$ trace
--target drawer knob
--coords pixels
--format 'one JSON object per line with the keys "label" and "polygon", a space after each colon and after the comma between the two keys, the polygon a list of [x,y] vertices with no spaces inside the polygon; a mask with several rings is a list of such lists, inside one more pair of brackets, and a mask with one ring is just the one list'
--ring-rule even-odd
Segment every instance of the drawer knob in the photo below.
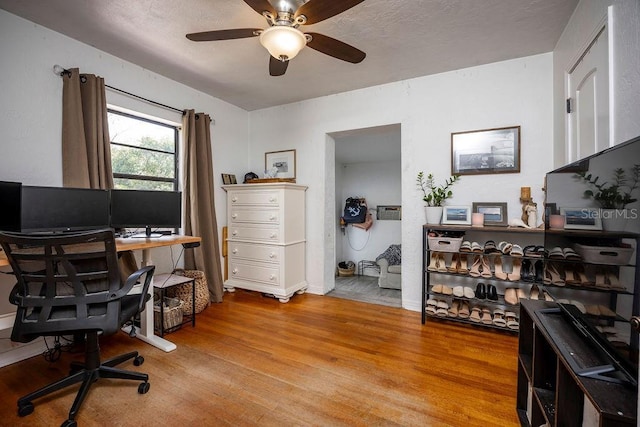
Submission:
{"label": "drawer knob", "polygon": [[231,198],[232,202],[237,202],[238,198],[237,200],[237,196],[236,198],[235,196]]}
{"label": "drawer knob", "polygon": [[272,221],[276,219],[276,216],[274,215],[272,215],[268,218]]}
{"label": "drawer knob", "polygon": [[232,213],[232,218],[235,219],[236,219],[238,215],[236,214],[238,213],[234,213],[233,215]]}
{"label": "drawer knob", "polygon": [[238,232],[239,231],[235,230],[233,232],[232,230],[232,235],[235,236],[237,236]]}
{"label": "drawer knob", "polygon": [[270,235],[270,239],[271,237],[272,239],[277,237],[277,234],[275,233],[271,233]]}
{"label": "drawer knob", "polygon": [[232,271],[232,275],[233,273],[234,275],[238,273],[237,267],[236,269],[235,267]]}
{"label": "drawer knob", "polygon": [[232,251],[233,254],[237,254],[238,253],[238,249],[236,248],[235,247]]}
{"label": "drawer knob", "polygon": [[270,280],[275,280],[276,276],[275,278],[275,275],[271,274],[270,276]]}
{"label": "drawer knob", "polygon": [[273,258],[272,259],[276,257],[276,254],[272,252],[272,253],[269,254],[269,258]]}
{"label": "drawer knob", "polygon": [[272,204],[273,203],[277,201],[277,198],[275,197],[270,197],[269,200]]}

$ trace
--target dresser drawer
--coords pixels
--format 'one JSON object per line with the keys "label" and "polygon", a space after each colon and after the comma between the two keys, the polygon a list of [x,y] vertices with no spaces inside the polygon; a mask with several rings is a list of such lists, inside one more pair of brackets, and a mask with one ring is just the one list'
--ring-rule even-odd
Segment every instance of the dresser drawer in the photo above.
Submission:
{"label": "dresser drawer", "polygon": [[280,232],[278,228],[272,227],[260,227],[238,226],[232,224],[229,229],[228,234],[230,240],[247,240],[261,242],[271,242],[278,243],[280,238]]}
{"label": "dresser drawer", "polygon": [[279,267],[260,264],[255,264],[250,262],[234,261],[232,258],[229,263],[229,278],[231,279],[253,281],[275,286],[279,286]]}
{"label": "dresser drawer", "polygon": [[231,223],[237,222],[240,223],[255,223],[274,224],[278,224],[280,215],[278,209],[264,209],[248,208],[244,209],[240,207],[232,206],[230,210],[230,217],[229,219]]}
{"label": "dresser drawer", "polygon": [[249,190],[243,191],[230,191],[228,194],[228,200],[232,206],[235,205],[256,205],[279,206],[280,198],[280,192],[276,190],[269,191],[261,190],[257,190],[253,191]]}
{"label": "dresser drawer", "polygon": [[256,261],[278,263],[283,258],[282,254],[283,248],[278,246],[272,246],[259,244],[232,242],[228,242],[228,253],[232,260],[243,259]]}

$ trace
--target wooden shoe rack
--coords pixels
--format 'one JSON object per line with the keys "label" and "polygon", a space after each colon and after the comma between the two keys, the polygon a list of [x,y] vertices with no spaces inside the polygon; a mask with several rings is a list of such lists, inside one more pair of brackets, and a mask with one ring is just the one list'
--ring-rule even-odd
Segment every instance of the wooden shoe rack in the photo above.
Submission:
{"label": "wooden shoe rack", "polygon": [[[610,327],[631,317],[626,314],[639,315],[638,298],[633,298],[638,292],[640,286],[636,269],[637,258],[623,264],[601,264],[601,260],[592,260],[587,256],[580,259],[551,259],[547,257],[517,257],[521,261],[528,259],[530,263],[542,260],[546,269],[555,268],[561,271],[563,280],[575,274],[574,280],[569,283],[545,283],[541,280],[500,280],[492,270],[491,277],[474,277],[467,273],[462,274],[451,271],[449,264],[454,256],[468,256],[467,266],[471,270],[475,253],[471,252],[462,252],[454,246],[453,250],[442,245],[429,245],[429,232],[462,234],[463,241],[478,242],[482,246],[491,239],[497,245],[503,240],[524,248],[531,245],[547,247],[547,251],[556,246],[564,248],[578,247],[582,244],[604,244],[619,245],[623,241],[634,241],[637,248],[640,236],[633,233],[620,233],[584,230],[547,230],[489,226],[477,227],[458,225],[428,225],[423,225],[423,279],[422,324],[428,319],[452,321],[517,333],[519,329],[493,324],[487,324],[466,318],[439,315],[427,309],[428,301],[445,302],[450,308],[455,300],[466,302],[471,312],[475,306],[481,311],[488,309],[492,314],[497,309],[519,315],[520,303],[510,303],[510,298],[505,299],[505,289],[515,289],[521,297],[528,298],[534,285],[539,289],[539,298],[543,300],[546,292],[556,298],[581,303],[591,317],[597,320],[605,327]],[[478,283],[491,284],[498,290],[498,300],[458,297],[434,291],[434,285],[445,285],[451,288],[458,286],[469,287],[475,290]],[[445,266],[439,265],[439,269],[429,269],[433,252],[439,252],[438,261],[442,260],[444,253]],[[634,349],[638,348],[637,334],[632,334],[627,345]],[[516,258],[509,255],[500,254],[503,264],[508,265]],[[577,281],[578,273],[590,279],[588,284]],[[624,317],[616,314],[621,305],[625,312]],[[602,282],[608,273],[610,280]],[[619,297],[626,297],[620,302]]]}

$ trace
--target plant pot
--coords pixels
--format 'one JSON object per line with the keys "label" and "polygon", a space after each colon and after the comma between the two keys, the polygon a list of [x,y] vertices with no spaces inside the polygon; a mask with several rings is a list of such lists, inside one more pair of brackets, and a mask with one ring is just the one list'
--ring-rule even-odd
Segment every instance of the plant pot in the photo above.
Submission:
{"label": "plant pot", "polygon": [[425,208],[426,220],[427,224],[440,224],[442,216],[443,211],[443,207],[440,206],[436,207],[430,206],[426,206]]}
{"label": "plant pot", "polygon": [[629,213],[627,209],[602,209],[600,211],[603,230],[608,231],[624,231],[626,227],[629,217]]}

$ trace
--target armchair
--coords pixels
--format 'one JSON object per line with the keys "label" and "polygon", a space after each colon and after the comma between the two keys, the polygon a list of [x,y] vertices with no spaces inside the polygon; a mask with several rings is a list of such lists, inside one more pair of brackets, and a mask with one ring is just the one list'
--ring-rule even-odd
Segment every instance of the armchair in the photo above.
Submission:
{"label": "armchair", "polygon": [[[10,302],[18,307],[11,337],[13,341],[27,343],[39,337],[70,335],[85,338],[85,363],[72,363],[70,375],[18,399],[18,416],[30,415],[34,409],[33,400],[80,382],[82,383],[70,410],[68,419],[61,426],[77,426],[75,418],[91,386],[100,378],[115,378],[141,381],[138,388],[139,394],[146,394],[150,387],[147,374],[119,369],[114,367],[130,358],[137,367],[145,361],[137,352],[132,352],[101,362],[98,335],[115,333],[144,308],[155,266],[147,266],[130,275],[123,284],[120,277],[113,229],[63,234],[31,235],[18,233],[0,232],[0,241],[18,282],[10,293]],[[129,295],[130,291],[143,276],[142,293]]]}
{"label": "armchair", "polygon": [[378,281],[379,288],[396,289],[401,289],[401,245],[391,245],[385,251],[376,258],[376,262],[380,269],[380,273]]}

